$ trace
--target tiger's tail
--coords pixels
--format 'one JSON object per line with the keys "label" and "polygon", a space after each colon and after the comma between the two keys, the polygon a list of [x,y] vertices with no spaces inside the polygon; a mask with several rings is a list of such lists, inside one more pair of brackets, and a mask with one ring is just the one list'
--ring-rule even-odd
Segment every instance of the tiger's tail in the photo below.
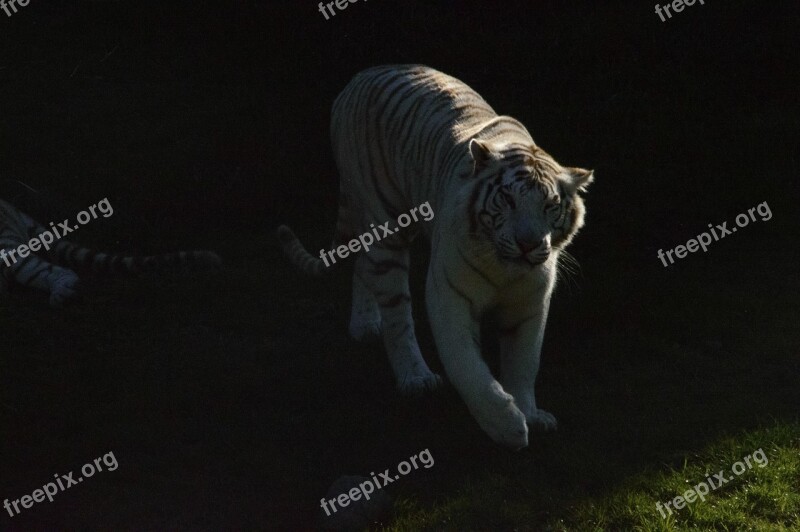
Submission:
{"label": "tiger's tail", "polygon": [[280,240],[283,251],[293,265],[297,267],[307,275],[320,276],[325,273],[328,268],[323,260],[310,254],[292,230],[287,225],[280,225],[277,230],[277,235]]}
{"label": "tiger's tail", "polygon": [[86,248],[62,239],[49,253],[57,264],[78,270],[89,271],[100,274],[107,273],[130,273],[134,274],[172,269],[180,270],[195,269],[215,269],[221,266],[222,260],[215,252],[203,250],[195,251],[178,251],[159,255],[145,256],[130,256],[122,254],[112,254],[101,252]]}
{"label": "tiger's tail", "polygon": [[[307,275],[320,276],[324,274],[332,264],[310,254],[292,230],[287,225],[280,225],[277,230],[277,235],[281,242],[282,248],[285,254],[292,263]],[[352,209],[349,207],[351,203],[345,193],[340,188],[338,203],[337,223],[330,249],[334,249],[341,243],[345,243],[354,238],[354,230],[351,223],[353,218]],[[321,250],[320,257],[324,254],[325,250]],[[334,257],[331,262],[337,263]]]}

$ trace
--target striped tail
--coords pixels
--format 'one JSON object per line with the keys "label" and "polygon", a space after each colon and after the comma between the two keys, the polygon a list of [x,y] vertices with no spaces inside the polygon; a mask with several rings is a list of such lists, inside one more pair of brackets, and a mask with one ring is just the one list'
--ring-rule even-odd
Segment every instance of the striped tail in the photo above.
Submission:
{"label": "striped tail", "polygon": [[[327,264],[320,258],[311,255],[306,249],[291,229],[285,225],[280,225],[277,230],[277,235],[281,242],[282,249],[291,262],[307,275],[320,276],[327,271],[332,264]],[[338,207],[336,227],[330,249],[336,249],[339,243],[345,243],[354,238],[354,232],[350,222],[353,217],[349,206],[351,203],[344,191],[340,189]]]}
{"label": "striped tail", "polygon": [[81,271],[90,271],[96,273],[130,273],[134,274],[172,269],[180,270],[191,269],[215,269],[221,266],[222,260],[216,253],[209,251],[178,251],[160,255],[139,257],[116,254],[109,254],[85,248],[68,241],[62,240],[49,252],[57,264]]}
{"label": "striped tail", "polygon": [[328,268],[321,259],[313,256],[309,253],[291,229],[285,225],[280,225],[277,230],[277,235],[281,242],[282,248],[285,254],[293,264],[306,274],[316,276],[321,276]]}

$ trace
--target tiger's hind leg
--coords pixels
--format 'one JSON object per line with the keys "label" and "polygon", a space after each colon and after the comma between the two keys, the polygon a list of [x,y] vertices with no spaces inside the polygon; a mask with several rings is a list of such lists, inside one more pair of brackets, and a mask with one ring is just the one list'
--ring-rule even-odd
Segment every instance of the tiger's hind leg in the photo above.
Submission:
{"label": "tiger's hind leg", "polygon": [[[19,284],[50,293],[50,306],[56,308],[60,308],[78,296],[79,284],[79,278],[73,271],[52,264],[35,255],[31,254],[14,262],[7,268],[10,279]],[[11,249],[6,249],[7,253],[11,253]]]}
{"label": "tiger's hind leg", "polygon": [[416,395],[439,386],[442,378],[431,372],[421,354],[415,334],[408,278],[409,260],[409,249],[389,249],[385,247],[374,247],[367,252],[362,252],[356,260],[354,277],[361,280],[376,302],[380,315],[380,329],[388,357],[394,373],[398,389],[405,394]]}
{"label": "tiger's hind leg", "polygon": [[381,315],[379,306],[374,296],[364,284],[356,272],[353,277],[351,319],[350,317],[349,332],[350,336],[357,341],[368,341],[374,339],[380,338],[381,328]]}

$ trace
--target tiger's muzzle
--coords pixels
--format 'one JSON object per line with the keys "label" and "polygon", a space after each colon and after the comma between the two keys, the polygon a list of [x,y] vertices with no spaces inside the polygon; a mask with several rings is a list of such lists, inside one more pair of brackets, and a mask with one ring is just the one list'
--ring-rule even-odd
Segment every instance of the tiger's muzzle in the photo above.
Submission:
{"label": "tiger's muzzle", "polygon": [[552,250],[549,235],[535,242],[517,240],[517,244],[521,252],[521,256],[525,261],[534,266],[541,264],[547,260]]}

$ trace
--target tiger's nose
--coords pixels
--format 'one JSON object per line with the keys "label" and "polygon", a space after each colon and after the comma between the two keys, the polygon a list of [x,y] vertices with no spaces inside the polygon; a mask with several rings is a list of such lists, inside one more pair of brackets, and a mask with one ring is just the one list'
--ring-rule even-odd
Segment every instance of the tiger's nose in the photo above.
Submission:
{"label": "tiger's nose", "polygon": [[516,239],[516,243],[523,254],[527,254],[535,250],[540,247],[546,247],[546,239],[541,239],[537,241],[532,239]]}

